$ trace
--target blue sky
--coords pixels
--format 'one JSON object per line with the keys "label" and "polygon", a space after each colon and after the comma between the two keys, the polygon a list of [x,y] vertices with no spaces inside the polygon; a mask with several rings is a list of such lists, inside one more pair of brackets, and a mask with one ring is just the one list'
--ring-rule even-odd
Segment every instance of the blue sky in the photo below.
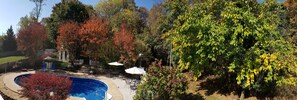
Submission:
{"label": "blue sky", "polygon": [[[0,35],[2,35],[6,34],[7,29],[12,25],[13,28],[15,33],[17,33],[17,29],[19,28],[18,23],[21,17],[22,17],[29,14],[32,10],[34,7],[34,3],[29,1],[30,0],[1,0],[0,7]],[[52,8],[55,4],[60,2],[62,0],[46,0],[46,4],[43,8],[42,15],[41,13],[41,18],[50,16],[52,9]],[[135,0],[137,6],[143,6],[147,8],[148,9],[150,9],[152,6],[157,0]],[[100,0],[80,0],[82,3],[95,6]]]}
{"label": "blue sky", "polygon": [[[21,17],[23,17],[31,12],[34,7],[34,3],[29,1],[30,0],[1,0],[0,7],[0,35],[4,35],[9,27],[12,25],[15,33],[17,33],[18,27],[19,29],[18,23]],[[41,13],[41,18],[50,16],[52,9],[52,7],[57,3],[61,1],[59,0],[46,0],[46,4],[43,8],[42,15]],[[137,6],[143,6],[147,8],[149,10],[152,6],[154,4],[160,1],[161,0],[135,0]],[[100,0],[80,0],[82,3],[95,6]],[[282,2],[286,0],[277,0],[278,2]],[[258,0],[260,2],[264,0]]]}

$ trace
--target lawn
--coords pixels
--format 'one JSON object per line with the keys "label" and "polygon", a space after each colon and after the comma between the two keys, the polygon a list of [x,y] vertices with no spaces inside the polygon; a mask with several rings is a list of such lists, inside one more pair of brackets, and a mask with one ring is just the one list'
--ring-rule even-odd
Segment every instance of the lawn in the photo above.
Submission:
{"label": "lawn", "polygon": [[26,57],[22,56],[8,56],[10,57],[6,57],[0,58],[0,65],[3,64],[10,62],[14,62],[20,60],[26,59]]}

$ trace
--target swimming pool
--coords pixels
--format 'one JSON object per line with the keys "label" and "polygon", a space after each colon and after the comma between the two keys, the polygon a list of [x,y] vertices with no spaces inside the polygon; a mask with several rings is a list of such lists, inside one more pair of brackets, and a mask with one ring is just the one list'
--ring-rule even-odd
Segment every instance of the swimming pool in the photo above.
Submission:
{"label": "swimming pool", "polygon": [[[72,82],[71,91],[69,95],[72,96],[76,97],[85,98],[87,100],[104,100],[106,92],[108,88],[106,84],[98,80],[86,78],[69,77]],[[16,84],[20,85],[20,79],[25,78],[23,77],[27,77],[31,74],[23,74],[25,75],[20,75],[15,78],[14,80]]]}

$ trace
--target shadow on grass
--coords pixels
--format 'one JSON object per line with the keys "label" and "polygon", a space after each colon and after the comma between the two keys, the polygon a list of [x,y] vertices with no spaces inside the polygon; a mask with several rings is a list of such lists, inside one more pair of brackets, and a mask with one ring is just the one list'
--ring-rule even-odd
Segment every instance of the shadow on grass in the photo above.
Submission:
{"label": "shadow on grass", "polygon": [[180,100],[205,100],[202,95],[198,93],[199,94],[187,93],[183,93],[185,94],[181,94],[179,97]]}
{"label": "shadow on grass", "polygon": [[207,96],[214,94],[214,93],[221,94],[227,96],[225,95],[230,95],[231,93],[235,93],[235,95],[240,95],[241,89],[236,83],[236,80],[229,80],[224,77],[214,76],[209,76],[211,77],[207,77],[205,81],[204,81],[197,85],[200,85],[200,88],[196,91],[202,90],[206,90],[206,91],[205,95],[209,95]]}

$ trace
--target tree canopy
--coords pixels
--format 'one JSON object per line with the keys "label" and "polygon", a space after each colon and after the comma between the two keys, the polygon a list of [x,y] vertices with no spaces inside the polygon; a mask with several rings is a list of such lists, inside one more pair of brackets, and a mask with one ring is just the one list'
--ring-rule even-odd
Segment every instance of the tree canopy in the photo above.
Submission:
{"label": "tree canopy", "polygon": [[101,58],[100,55],[104,55],[104,51],[98,51],[100,50],[99,47],[101,46],[107,41],[108,25],[107,21],[98,17],[93,17],[91,18],[81,25],[81,29],[79,30],[80,42],[82,46],[82,51],[84,56],[89,57],[93,60],[98,60]]}
{"label": "tree canopy", "polygon": [[56,4],[53,8],[52,13],[46,22],[47,26],[48,36],[54,48],[56,45],[56,41],[58,34],[59,36],[58,29],[59,27],[61,23],[62,23],[69,20],[79,23],[81,23],[88,19],[90,15],[88,9],[91,10],[79,1],[77,0],[62,0],[60,3]]}
{"label": "tree canopy", "polygon": [[[178,63],[181,69],[190,69],[195,72],[197,76],[201,76],[205,71],[214,70],[215,74],[223,75],[227,77],[232,74],[236,75],[237,84],[244,88],[255,89],[263,89],[264,84],[274,84],[281,85],[281,83],[290,84],[297,84],[292,80],[295,80],[296,71],[286,69],[296,69],[296,56],[294,57],[293,52],[295,47],[283,40],[278,29],[280,23],[280,19],[279,15],[281,11],[279,4],[276,1],[268,0],[260,5],[257,1],[246,1],[244,0],[220,2],[220,0],[210,0],[205,2],[196,4],[190,7],[184,15],[178,17],[178,21],[175,24],[174,30],[167,33],[173,35],[173,50],[176,54],[179,60]],[[272,63],[267,63],[269,59]],[[279,61],[274,62],[275,58]],[[290,56],[290,59],[285,57]],[[283,63],[277,62],[282,61]]]}
{"label": "tree canopy", "polygon": [[126,28],[125,24],[122,24],[122,26],[121,31],[117,31],[114,35],[113,39],[116,47],[118,48],[121,55],[120,60],[120,61],[125,63],[129,65],[131,65],[131,62],[135,62],[136,60],[136,56],[134,51],[135,49],[134,41],[135,37],[134,36],[131,32],[131,31]]}
{"label": "tree canopy", "polygon": [[44,45],[44,41],[45,42],[47,38],[45,26],[37,22],[32,22],[25,27],[20,29],[18,34],[17,35],[18,38],[17,39],[18,50],[22,51],[23,53],[31,59],[35,59],[36,57],[37,52],[42,49],[43,49]]}
{"label": "tree canopy", "polygon": [[59,34],[60,33],[58,37],[57,38],[57,49],[59,50],[63,50],[67,51],[69,55],[69,59],[72,64],[73,62],[76,58],[80,56],[80,39],[78,31],[79,33],[80,28],[79,24],[73,21],[68,21],[61,24],[61,25],[58,30]]}

